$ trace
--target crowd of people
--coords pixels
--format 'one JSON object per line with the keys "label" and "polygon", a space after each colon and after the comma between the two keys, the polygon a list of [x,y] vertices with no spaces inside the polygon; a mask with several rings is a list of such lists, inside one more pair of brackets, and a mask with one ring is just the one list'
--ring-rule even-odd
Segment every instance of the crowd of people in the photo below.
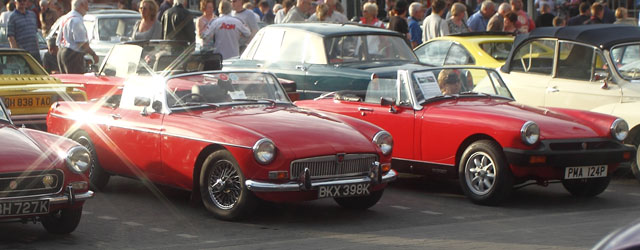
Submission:
{"label": "crowd of people", "polygon": [[[379,8],[375,0],[368,0],[362,6],[362,15],[351,20],[366,25],[393,30],[402,33],[413,48],[434,37],[470,32],[489,31],[499,31],[517,34],[529,32],[537,27],[610,23],[636,25],[635,19],[628,17],[626,8],[617,8],[614,14],[606,2],[590,2],[586,0],[568,0],[564,5],[556,5],[556,0],[534,0],[537,11],[535,20],[524,11],[522,0],[511,0],[497,4],[489,0],[478,0],[478,6],[474,11],[461,0],[421,0],[410,2],[406,0],[385,0],[383,9]],[[191,43],[198,42],[203,50],[212,50],[227,59],[239,55],[259,29],[259,24],[308,22],[350,23],[339,0],[219,0],[202,0],[199,7],[203,14],[195,20],[187,8],[188,0],[143,0],[139,1],[121,0],[120,7],[138,9],[142,18],[135,25],[130,40],[147,40],[152,39],[181,40]],[[89,45],[83,17],[88,11],[88,0],[72,0],[69,7],[54,0],[40,0],[39,5],[33,0],[6,0],[5,8],[0,16],[0,25],[5,27],[11,48],[24,48],[50,72],[71,73],[85,73],[84,55],[89,54],[96,63],[99,59]],[[49,50],[43,59],[39,55],[36,33],[41,31],[45,36],[59,17],[62,21],[55,40],[47,41]]]}

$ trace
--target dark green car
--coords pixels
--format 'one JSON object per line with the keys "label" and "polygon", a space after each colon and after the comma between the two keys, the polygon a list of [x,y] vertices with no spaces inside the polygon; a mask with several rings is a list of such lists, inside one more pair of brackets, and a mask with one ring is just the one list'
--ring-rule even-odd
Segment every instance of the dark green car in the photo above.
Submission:
{"label": "dark green car", "polygon": [[371,78],[373,73],[401,69],[406,69],[420,66],[419,61],[400,33],[393,31],[377,28],[352,24],[304,23],[280,24],[266,26],[257,33],[239,59],[229,59],[224,62],[224,69],[262,69],[275,73],[279,78],[295,81],[301,99],[310,99],[325,93],[341,90],[365,90]]}

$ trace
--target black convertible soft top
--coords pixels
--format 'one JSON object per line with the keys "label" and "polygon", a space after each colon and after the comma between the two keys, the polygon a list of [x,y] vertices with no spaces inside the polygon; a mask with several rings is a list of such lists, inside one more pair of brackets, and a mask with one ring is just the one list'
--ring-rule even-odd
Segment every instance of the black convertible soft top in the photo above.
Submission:
{"label": "black convertible soft top", "polygon": [[640,27],[635,26],[612,24],[595,24],[593,25],[583,25],[559,27],[547,27],[537,28],[527,34],[521,34],[516,37],[509,56],[502,68],[503,72],[509,69],[509,63],[514,55],[515,50],[524,43],[530,40],[540,38],[556,38],[562,40],[566,40],[584,43],[598,47],[601,49],[608,49],[617,44],[628,42],[640,41]]}

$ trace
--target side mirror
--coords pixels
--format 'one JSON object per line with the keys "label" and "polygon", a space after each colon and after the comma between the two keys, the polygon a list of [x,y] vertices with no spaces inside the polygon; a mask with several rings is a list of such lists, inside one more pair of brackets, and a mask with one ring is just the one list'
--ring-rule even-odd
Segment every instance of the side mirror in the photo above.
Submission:
{"label": "side mirror", "polygon": [[608,73],[606,72],[598,72],[594,73],[594,79],[595,81],[606,80],[608,77]]}
{"label": "side mirror", "polygon": [[134,100],[134,106],[140,106],[145,107],[150,105],[151,103],[150,98],[146,97],[135,97]]}
{"label": "side mirror", "polygon": [[392,113],[396,113],[397,111],[395,108],[395,99],[386,97],[382,97],[380,102],[381,106],[388,106],[390,107],[389,112]]}

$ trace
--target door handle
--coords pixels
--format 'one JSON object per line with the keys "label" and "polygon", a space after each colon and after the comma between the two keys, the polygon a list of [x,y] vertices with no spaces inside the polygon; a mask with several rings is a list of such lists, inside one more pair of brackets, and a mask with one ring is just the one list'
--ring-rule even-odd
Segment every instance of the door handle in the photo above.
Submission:
{"label": "door handle", "polygon": [[375,111],[371,108],[359,107],[358,106],[358,111],[362,112],[366,111],[371,112]]}
{"label": "door handle", "polygon": [[548,87],[546,91],[546,92],[551,93],[559,92],[559,91],[556,86],[552,86],[554,87]]}
{"label": "door handle", "polygon": [[296,65],[295,68],[302,71],[306,71],[308,69],[303,65]]}
{"label": "door handle", "polygon": [[112,119],[117,120],[122,118],[121,115],[117,114],[111,114]]}
{"label": "door handle", "polygon": [[256,67],[261,68],[265,65],[262,64],[256,64]]}

